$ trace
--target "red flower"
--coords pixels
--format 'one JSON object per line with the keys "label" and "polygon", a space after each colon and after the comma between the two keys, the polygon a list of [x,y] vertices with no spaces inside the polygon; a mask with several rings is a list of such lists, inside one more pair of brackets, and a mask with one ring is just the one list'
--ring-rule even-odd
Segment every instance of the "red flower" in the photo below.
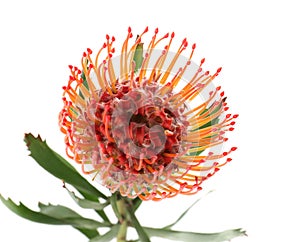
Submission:
{"label": "red flower", "polygon": [[[83,55],[80,68],[69,66],[71,73],[67,86],[63,87],[64,91],[63,98],[64,106],[59,116],[59,123],[61,130],[65,135],[66,150],[68,156],[80,164],[84,173],[91,174],[113,192],[118,191],[124,196],[133,198],[137,196],[144,200],[158,200],[180,194],[193,194],[201,189],[200,185],[203,181],[217,172],[219,168],[231,160],[226,156],[237,148],[232,148],[227,152],[220,152],[221,144],[228,140],[224,136],[226,132],[233,130],[234,120],[238,115],[225,114],[228,109],[223,92],[219,86],[205,96],[205,91],[210,87],[211,83],[221,70],[221,67],[212,75],[202,70],[203,58],[198,66],[191,62],[196,45],[192,45],[190,56],[185,61],[183,65],[178,67],[184,58],[181,54],[188,46],[188,41],[184,39],[175,54],[170,51],[171,44],[174,38],[174,33],[165,35],[158,39],[158,28],[150,41],[146,50],[143,50],[142,39],[148,28],[129,46],[129,42],[133,35],[130,27],[119,57],[112,58],[115,51],[113,44],[116,38],[106,35],[106,41],[92,60],[92,52],[89,48]],[[157,50],[162,41],[167,41],[163,50]]]}

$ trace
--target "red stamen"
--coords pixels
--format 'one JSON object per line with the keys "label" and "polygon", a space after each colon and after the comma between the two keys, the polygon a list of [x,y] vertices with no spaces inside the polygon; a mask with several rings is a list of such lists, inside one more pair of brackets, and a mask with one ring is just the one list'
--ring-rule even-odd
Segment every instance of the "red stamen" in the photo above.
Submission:
{"label": "red stamen", "polygon": [[90,56],[92,54],[92,50],[89,48],[87,48],[87,51]]}

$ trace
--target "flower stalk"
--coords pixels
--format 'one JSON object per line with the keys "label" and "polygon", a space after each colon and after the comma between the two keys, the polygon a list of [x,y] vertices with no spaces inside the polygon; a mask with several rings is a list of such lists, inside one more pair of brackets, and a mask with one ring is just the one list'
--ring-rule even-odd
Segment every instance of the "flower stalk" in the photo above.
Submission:
{"label": "flower stalk", "polygon": [[120,227],[117,236],[117,242],[126,242],[126,237],[127,233],[128,223],[126,208],[127,205],[125,199],[122,198],[117,201],[117,208],[120,216],[119,219]]}

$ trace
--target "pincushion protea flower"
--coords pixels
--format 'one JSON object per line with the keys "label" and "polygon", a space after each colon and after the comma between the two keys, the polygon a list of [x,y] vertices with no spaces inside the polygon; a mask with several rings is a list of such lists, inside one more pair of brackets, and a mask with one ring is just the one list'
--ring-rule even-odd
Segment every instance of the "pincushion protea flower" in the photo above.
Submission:
{"label": "pincushion protea flower", "polygon": [[[59,116],[59,123],[61,130],[65,135],[66,154],[80,164],[84,173],[91,174],[113,192],[118,191],[124,196],[132,198],[139,196],[142,200],[159,200],[179,194],[193,194],[201,190],[201,183],[216,173],[219,168],[231,160],[227,155],[237,148],[233,146],[229,151],[221,152],[219,148],[214,151],[212,147],[219,147],[228,139],[224,137],[225,132],[233,130],[234,120],[239,115],[233,115],[226,113],[228,109],[221,86],[213,89],[200,104],[201,96],[221,70],[221,67],[212,75],[202,70],[203,59],[187,82],[185,77],[186,73],[191,73],[191,61],[196,45],[192,45],[189,57],[182,66],[174,70],[183,52],[188,46],[187,39],[183,40],[176,53],[172,53],[170,49],[175,33],[165,35],[159,38],[157,28],[145,51],[142,41],[148,31],[148,27],[133,41],[132,45],[128,44],[133,35],[129,27],[119,58],[113,58],[115,38],[107,35],[106,41],[93,58],[92,50],[88,48],[83,54],[80,68],[69,66],[71,74],[63,93],[63,100],[64,106]],[[157,46],[165,41],[165,47],[156,55]]]}

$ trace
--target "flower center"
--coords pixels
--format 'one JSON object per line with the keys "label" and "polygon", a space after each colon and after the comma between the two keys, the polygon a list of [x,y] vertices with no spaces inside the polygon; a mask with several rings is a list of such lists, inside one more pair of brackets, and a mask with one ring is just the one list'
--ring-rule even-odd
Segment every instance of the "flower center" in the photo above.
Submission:
{"label": "flower center", "polygon": [[182,106],[178,107],[173,107],[167,100],[172,97],[172,93],[162,95],[161,89],[157,83],[149,84],[145,81],[144,86],[142,83],[139,87],[129,88],[129,82],[116,83],[116,92],[112,95],[106,92],[101,92],[99,100],[97,104],[95,116],[97,117],[95,124],[96,138],[102,153],[106,159],[113,159],[112,165],[121,170],[129,171],[135,174],[153,173],[161,170],[166,167],[180,154],[184,153],[188,149],[182,142],[182,136],[186,135],[188,124],[184,115]]}

